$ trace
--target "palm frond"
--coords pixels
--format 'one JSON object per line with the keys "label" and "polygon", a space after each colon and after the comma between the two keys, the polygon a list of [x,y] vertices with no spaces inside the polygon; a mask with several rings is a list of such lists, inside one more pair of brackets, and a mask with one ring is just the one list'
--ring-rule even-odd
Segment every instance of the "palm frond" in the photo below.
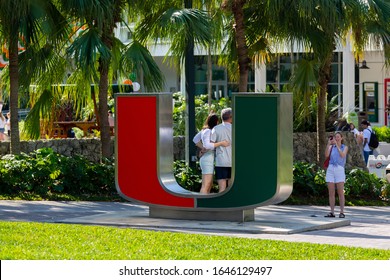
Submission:
{"label": "palm frond", "polygon": [[137,41],[132,41],[127,47],[122,57],[121,64],[124,71],[132,73],[132,72],[137,73],[137,76],[141,76],[141,72],[144,77],[144,84],[147,89],[153,90],[157,91],[162,89],[164,82],[163,74],[154,60],[147,48]]}
{"label": "palm frond", "polygon": [[35,105],[31,109],[25,120],[25,124],[23,129],[25,134],[31,139],[40,139],[41,119],[42,117],[49,118],[52,114],[54,101],[54,97],[51,90],[45,89],[39,96],[36,101]]}
{"label": "palm frond", "polygon": [[98,29],[94,28],[89,28],[78,37],[74,41],[67,51],[68,55],[73,58],[76,64],[80,68],[84,69],[87,77],[92,77],[96,79],[97,75],[96,62],[98,58],[105,60],[109,60],[111,57],[111,52],[101,39],[100,33]]}

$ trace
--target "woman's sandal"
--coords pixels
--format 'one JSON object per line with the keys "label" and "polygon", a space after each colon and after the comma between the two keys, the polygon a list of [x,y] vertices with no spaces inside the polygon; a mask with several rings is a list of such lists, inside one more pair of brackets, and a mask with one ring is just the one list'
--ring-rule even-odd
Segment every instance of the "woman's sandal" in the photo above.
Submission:
{"label": "woman's sandal", "polygon": [[344,213],[340,213],[339,216],[339,218],[345,218],[345,214]]}
{"label": "woman's sandal", "polygon": [[323,217],[331,218],[334,218],[336,216],[334,214],[330,212],[331,213],[329,213]]}

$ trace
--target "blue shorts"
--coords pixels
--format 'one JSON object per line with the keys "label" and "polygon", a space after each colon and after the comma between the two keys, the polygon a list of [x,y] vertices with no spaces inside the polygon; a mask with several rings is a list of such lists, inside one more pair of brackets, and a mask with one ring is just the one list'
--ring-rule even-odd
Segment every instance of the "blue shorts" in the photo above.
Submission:
{"label": "blue shorts", "polygon": [[231,167],[215,167],[215,176],[217,180],[221,180],[225,179],[227,180],[231,178]]}

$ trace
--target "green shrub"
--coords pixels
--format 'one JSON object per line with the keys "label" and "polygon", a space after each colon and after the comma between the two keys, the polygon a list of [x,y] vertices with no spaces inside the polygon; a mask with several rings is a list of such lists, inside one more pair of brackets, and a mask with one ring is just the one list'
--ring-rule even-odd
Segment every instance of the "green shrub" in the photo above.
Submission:
{"label": "green shrub", "polygon": [[382,142],[386,142],[390,143],[390,128],[386,126],[381,126],[383,127],[373,127],[373,129],[376,133],[379,141]]}
{"label": "green shrub", "polygon": [[296,162],[293,166],[293,195],[312,196],[322,196],[326,195],[327,191],[327,185],[325,181],[325,171],[317,166],[316,164],[307,163],[303,162]]}
{"label": "green shrub", "polygon": [[78,195],[82,194],[109,195],[116,192],[114,176],[114,164],[108,161],[101,164],[90,162],[83,157],[77,156],[70,158],[54,153],[51,148],[43,148],[29,154],[13,155],[4,156],[0,161],[0,193],[10,195],[24,193],[32,193],[37,194],[43,198],[50,193],[64,193]]}
{"label": "green shrub", "polygon": [[[0,161],[0,194],[12,196],[24,194],[35,195],[42,198],[49,198],[54,194],[67,194],[76,196],[113,197],[117,198],[117,192],[115,186],[115,163],[106,159],[103,163],[93,163],[80,156],[66,157],[53,152],[51,148],[43,148],[29,154],[13,155],[6,155]],[[375,175],[358,169],[354,169],[346,172],[345,195],[350,198],[379,200],[390,200],[390,184],[384,179],[379,178]],[[327,198],[327,185],[325,181],[325,171],[314,164],[299,162],[295,162],[293,166],[293,197],[306,197],[314,201],[316,199]],[[178,183],[188,191],[200,192],[202,177],[199,164],[194,168],[189,167],[184,161],[174,161],[174,175]],[[219,191],[214,181],[213,193]]]}
{"label": "green shrub", "polygon": [[374,174],[371,174],[365,171],[358,169],[353,169],[347,173],[345,185],[345,194],[350,195],[356,197],[379,197],[381,194],[381,188],[387,183],[383,179],[379,178]]}
{"label": "green shrub", "polygon": [[187,165],[185,161],[175,161],[174,164],[174,174],[177,181],[179,185],[186,189],[190,191],[199,192],[201,187],[202,179],[201,173],[197,162],[197,168],[192,168]]}

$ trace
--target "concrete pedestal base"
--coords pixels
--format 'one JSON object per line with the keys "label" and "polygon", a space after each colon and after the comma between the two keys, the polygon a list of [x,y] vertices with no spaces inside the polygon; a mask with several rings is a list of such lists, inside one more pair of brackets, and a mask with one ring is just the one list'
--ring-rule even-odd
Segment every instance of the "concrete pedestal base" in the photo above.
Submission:
{"label": "concrete pedestal base", "polygon": [[215,221],[221,221],[242,222],[255,221],[254,209],[240,210],[214,211],[202,211],[180,210],[174,210],[165,208],[155,207],[149,207],[149,217],[158,218],[189,220]]}

